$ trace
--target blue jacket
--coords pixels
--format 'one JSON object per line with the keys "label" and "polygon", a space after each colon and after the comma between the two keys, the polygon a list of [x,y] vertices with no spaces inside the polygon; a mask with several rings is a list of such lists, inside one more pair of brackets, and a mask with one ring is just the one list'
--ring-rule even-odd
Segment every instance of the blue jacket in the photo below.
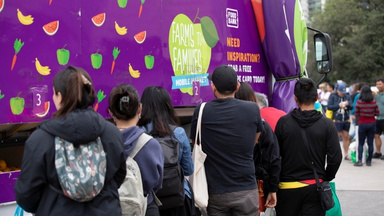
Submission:
{"label": "blue jacket", "polygon": [[[161,147],[156,139],[152,138],[145,145],[137,154],[134,158],[138,165],[139,166],[142,178],[143,188],[145,195],[148,195],[147,200],[148,204],[153,201],[153,193],[151,193],[152,189],[155,192],[162,188],[163,173],[164,159]],[[144,130],[136,126],[125,129],[121,132],[123,136],[124,147],[125,157],[127,158],[132,151],[136,145],[139,137],[144,132]]]}
{"label": "blue jacket", "polygon": [[[333,110],[333,119],[337,121],[343,121],[341,122],[348,121],[349,121],[350,117],[349,116],[350,112],[352,109],[353,103],[351,99],[350,95],[345,95],[342,99],[337,93],[333,93],[330,97],[328,102],[328,106],[327,106],[329,110]],[[343,115],[339,106],[339,103],[343,101],[348,101],[348,107],[347,105],[344,113]]]}

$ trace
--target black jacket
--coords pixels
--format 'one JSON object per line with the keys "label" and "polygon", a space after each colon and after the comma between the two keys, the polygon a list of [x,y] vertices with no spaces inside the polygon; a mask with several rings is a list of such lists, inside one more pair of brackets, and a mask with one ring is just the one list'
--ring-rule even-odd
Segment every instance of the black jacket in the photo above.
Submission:
{"label": "black jacket", "polygon": [[[280,171],[281,169],[281,162],[279,149],[279,145],[276,137],[273,131],[270,126],[267,122],[263,120],[263,124],[264,128],[261,132],[259,139],[259,143],[255,146],[254,151],[254,157],[256,173],[257,180],[263,180],[263,191],[266,197],[270,192],[277,192],[278,188]],[[261,171],[258,167],[262,167],[265,171],[264,178],[257,173]]]}
{"label": "black jacket", "polygon": [[[341,149],[336,128],[332,120],[325,117],[319,112],[315,110],[307,111],[302,111],[296,108],[287,115],[280,118],[277,124],[275,131],[280,147],[281,165],[280,182],[287,182],[314,179],[314,175],[312,167],[308,160],[308,156],[314,163],[315,168],[320,178],[329,181],[335,178],[335,176],[339,168],[342,158]],[[312,151],[309,155],[307,148],[304,143],[301,134],[301,128],[305,128],[307,139]],[[328,163],[325,169],[325,162]]]}
{"label": "black jacket", "polygon": [[[52,119],[42,122],[40,126],[33,132],[26,142],[24,152],[21,171],[14,188],[17,203],[26,211],[36,213],[36,216],[59,215],[71,216],[96,215],[106,215],[110,216],[121,215],[121,210],[119,202],[118,188],[124,180],[126,172],[122,136],[120,132],[114,125],[107,121],[100,115],[91,109],[76,110],[65,117]],[[55,146],[54,139],[56,135],[70,142],[80,144],[87,143],[100,137],[107,156],[107,170],[104,187],[100,194],[90,201],[86,202],[77,202],[63,195],[56,192],[49,187],[49,183],[61,190],[57,177],[55,166]]]}

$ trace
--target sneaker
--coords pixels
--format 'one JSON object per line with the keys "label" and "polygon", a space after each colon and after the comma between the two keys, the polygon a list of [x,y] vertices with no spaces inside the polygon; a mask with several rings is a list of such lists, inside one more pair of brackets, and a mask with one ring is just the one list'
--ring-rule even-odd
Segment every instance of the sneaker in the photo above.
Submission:
{"label": "sneaker", "polygon": [[354,165],[355,166],[363,166],[363,163],[361,161],[357,161]]}
{"label": "sneaker", "polygon": [[384,160],[384,156],[381,156],[381,160]]}
{"label": "sneaker", "polygon": [[[349,156],[345,156],[344,159],[345,160],[350,160],[350,157]],[[383,159],[384,161],[384,158],[382,158]]]}
{"label": "sneaker", "polygon": [[366,161],[366,166],[371,166],[371,161]]}
{"label": "sneaker", "polygon": [[372,158],[376,158],[376,159],[380,158],[383,159],[382,156],[382,154],[380,153],[375,152],[372,157]]}

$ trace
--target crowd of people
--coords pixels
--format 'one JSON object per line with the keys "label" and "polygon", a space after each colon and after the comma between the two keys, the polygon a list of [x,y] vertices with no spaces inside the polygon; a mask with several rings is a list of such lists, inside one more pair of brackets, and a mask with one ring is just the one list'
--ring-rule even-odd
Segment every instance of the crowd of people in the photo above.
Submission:
{"label": "crowd of people", "polygon": [[[352,84],[347,92],[346,84],[342,80],[336,84],[336,90],[323,90],[327,88],[320,88],[319,98],[329,92],[327,102],[328,100],[328,105],[323,107],[325,112],[331,111],[332,115],[326,116],[333,120],[339,132],[340,139],[342,140],[345,160],[351,160],[351,153],[349,147],[352,142],[357,142],[357,158],[353,166],[363,166],[363,158],[365,153],[364,146],[367,145],[368,149],[365,161],[366,166],[371,166],[373,158],[384,160],[381,150],[382,141],[380,137],[384,131],[384,79],[379,77],[376,81],[376,86],[377,90],[373,91],[370,85],[367,83],[360,82]],[[324,82],[319,86],[331,86],[331,84]]]}
{"label": "crowd of people", "polygon": [[[237,74],[232,67],[221,65],[208,76],[215,99],[205,104],[201,119],[201,125],[197,125],[201,105],[196,107],[192,117],[189,135],[181,125],[173,107],[170,94],[162,87],[148,86],[140,96],[134,86],[129,84],[119,84],[110,91],[108,111],[113,121],[108,121],[92,109],[96,97],[91,77],[83,69],[70,66],[55,75],[53,82],[53,100],[57,110],[49,120],[42,122],[26,141],[22,164],[22,170],[15,184],[16,201],[23,209],[36,215],[122,215],[119,188],[126,183],[129,169],[133,169],[127,159],[135,152],[133,158],[140,171],[140,185],[145,201],[144,213],[137,215],[201,215],[201,211],[209,215],[259,215],[268,208],[274,208],[277,215],[325,215],[326,210],[321,206],[315,175],[321,182],[334,180],[343,158],[349,161],[348,147],[355,134],[351,133],[350,127],[356,128],[358,139],[358,159],[354,166],[362,166],[362,150],[366,138],[369,150],[365,165],[370,166],[372,158],[382,158],[380,136],[384,130],[384,79],[378,79],[376,84],[378,91],[374,96],[369,85],[354,84],[355,93],[351,94],[347,92],[346,84],[342,82],[335,85],[321,83],[319,95],[316,84],[309,78],[299,78],[294,87],[294,98],[298,106],[288,113],[268,106],[268,96],[254,91],[248,83],[237,81]],[[68,174],[67,179],[75,179],[74,188],[90,194],[92,198],[81,202],[70,198],[65,190],[69,183],[62,180],[63,173],[56,173],[59,159],[56,152],[59,147],[54,143],[57,137],[74,144],[76,149],[100,139],[102,144],[101,154],[106,160],[98,169]],[[187,177],[194,173],[194,162],[191,156],[197,127],[201,127],[201,146],[207,157],[204,163],[209,196],[207,209],[197,209],[194,204],[194,194]],[[164,179],[169,178],[168,155],[160,138],[176,139],[177,162],[181,170],[183,199],[180,204],[169,206],[160,193],[164,186]],[[98,159],[99,152],[82,150],[79,154],[97,155],[97,157],[86,157],[82,163]],[[95,190],[94,175],[101,175],[104,181],[99,191]],[[324,112],[319,112],[314,105],[319,101]],[[142,134],[150,135],[142,145]],[[89,191],[84,182],[91,182]],[[333,112],[329,118],[324,115],[329,112]],[[373,140],[377,148],[374,152]],[[340,149],[340,137],[343,143]],[[135,148],[140,144],[140,149]]]}

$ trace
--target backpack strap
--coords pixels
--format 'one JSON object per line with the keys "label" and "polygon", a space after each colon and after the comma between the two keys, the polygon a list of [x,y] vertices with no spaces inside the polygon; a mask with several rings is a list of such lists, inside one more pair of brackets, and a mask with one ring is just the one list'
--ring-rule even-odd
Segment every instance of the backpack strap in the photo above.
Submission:
{"label": "backpack strap", "polygon": [[134,158],[136,155],[141,149],[141,148],[153,137],[145,133],[142,133],[139,137],[135,147],[134,148],[130,155],[130,157]]}

